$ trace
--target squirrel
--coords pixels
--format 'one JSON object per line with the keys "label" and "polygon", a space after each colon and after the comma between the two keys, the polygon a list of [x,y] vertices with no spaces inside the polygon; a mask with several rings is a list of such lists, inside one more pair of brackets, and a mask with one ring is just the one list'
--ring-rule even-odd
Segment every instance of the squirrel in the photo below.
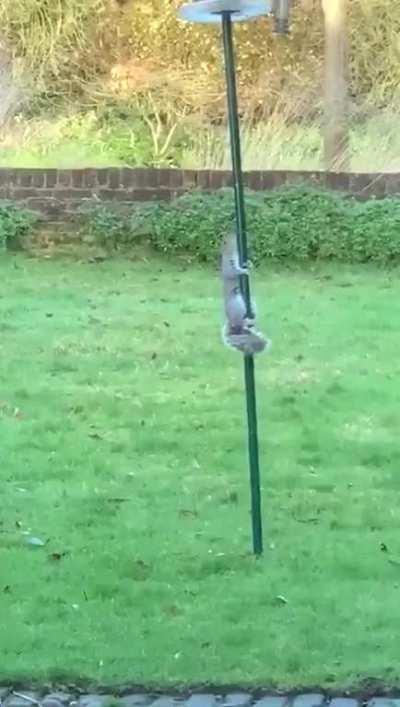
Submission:
{"label": "squirrel", "polygon": [[240,284],[240,276],[248,276],[248,266],[241,266],[238,253],[236,235],[232,232],[224,239],[222,248],[221,271],[223,286],[223,295],[226,320],[222,330],[222,338],[225,345],[238,350],[246,356],[250,356],[269,348],[270,342],[262,333],[255,329],[255,307],[252,301],[251,306],[251,311],[249,316]]}

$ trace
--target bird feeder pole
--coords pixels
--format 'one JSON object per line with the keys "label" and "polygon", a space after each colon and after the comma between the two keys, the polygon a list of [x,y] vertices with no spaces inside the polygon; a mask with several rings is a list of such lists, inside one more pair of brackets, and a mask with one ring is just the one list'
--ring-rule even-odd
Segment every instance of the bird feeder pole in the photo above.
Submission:
{"label": "bird feeder pole", "polygon": [[[247,233],[242,170],[240,136],[232,23],[240,21],[244,21],[267,15],[271,10],[270,0],[194,0],[180,8],[179,14],[182,19],[197,23],[214,23],[221,24],[223,45],[228,113],[232,166],[235,203],[237,245],[241,265],[247,264],[248,258]],[[244,355],[244,372],[247,414],[252,526],[253,552],[257,557],[263,553],[263,541],[262,524],[257,414],[254,357],[249,355]],[[248,315],[252,312],[249,277],[241,277],[241,285]],[[277,34],[286,25],[278,22],[278,12],[282,12],[282,0],[273,0],[276,11],[275,17]]]}

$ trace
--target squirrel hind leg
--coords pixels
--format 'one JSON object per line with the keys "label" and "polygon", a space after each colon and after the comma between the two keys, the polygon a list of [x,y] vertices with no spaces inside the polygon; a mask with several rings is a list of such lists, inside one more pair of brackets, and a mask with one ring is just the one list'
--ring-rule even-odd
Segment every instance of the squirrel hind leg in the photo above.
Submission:
{"label": "squirrel hind leg", "polygon": [[268,351],[271,346],[271,341],[264,337],[262,333],[251,329],[243,329],[237,332],[233,330],[225,325],[222,331],[222,337],[224,344],[228,347],[239,351],[245,355],[253,355],[261,352],[265,350]]}

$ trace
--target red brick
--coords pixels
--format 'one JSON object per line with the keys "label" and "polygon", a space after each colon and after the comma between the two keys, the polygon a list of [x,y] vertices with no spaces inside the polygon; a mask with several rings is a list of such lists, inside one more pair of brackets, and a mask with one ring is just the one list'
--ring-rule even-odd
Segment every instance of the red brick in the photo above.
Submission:
{"label": "red brick", "polygon": [[262,172],[258,171],[251,171],[244,174],[244,182],[247,187],[252,190],[258,190],[262,189]]}
{"label": "red brick", "polygon": [[121,183],[124,188],[143,188],[148,186],[153,187],[157,186],[157,176],[158,170],[142,168],[122,168],[120,176],[121,178]]}
{"label": "red brick", "polygon": [[263,171],[261,177],[261,184],[263,190],[271,190],[277,188],[286,184],[287,172],[280,170],[273,170],[269,171]]}
{"label": "red brick", "polygon": [[10,193],[10,194],[13,199],[20,200],[28,199],[28,198],[36,196],[38,194],[37,190],[33,188],[17,187],[12,187]]}
{"label": "red brick", "polygon": [[30,187],[32,184],[32,171],[29,169],[19,169],[18,172],[18,178],[19,176],[18,182],[21,187]]}
{"label": "red brick", "polygon": [[396,173],[386,173],[383,177],[385,184],[385,195],[400,195],[400,174]]}
{"label": "red brick", "polygon": [[2,169],[0,172],[0,184],[6,184],[10,186],[18,186],[18,170],[12,169]]}
{"label": "red brick", "polygon": [[121,183],[124,188],[128,188],[132,186],[137,184],[137,170],[130,168],[126,167],[121,169],[120,178]]}
{"label": "red brick", "polygon": [[71,187],[72,185],[72,170],[68,169],[61,169],[63,170],[58,170],[58,187],[60,188],[67,187]]}
{"label": "red brick", "polygon": [[386,187],[384,175],[378,173],[376,174],[361,174],[353,173],[348,175],[348,188],[350,192],[359,198],[364,199],[375,197],[380,198],[386,195]]}
{"label": "red brick", "polygon": [[207,190],[210,188],[210,184],[211,180],[210,177],[211,173],[210,170],[201,170],[197,172],[197,186],[202,189]]}
{"label": "red brick", "polygon": [[136,189],[130,192],[130,200],[135,201],[146,201],[169,200],[171,197],[171,190],[163,188],[159,188],[155,189]]}
{"label": "red brick", "polygon": [[325,178],[325,182],[327,187],[331,189],[346,192],[349,190],[349,174],[340,172],[327,172]]}
{"label": "red brick", "polygon": [[31,170],[32,174],[32,186],[39,189],[44,187],[45,183],[45,171],[42,169],[39,168]]}
{"label": "red brick", "polygon": [[[53,196],[61,200],[68,199],[73,199],[77,200],[82,199],[89,199],[93,198],[93,194],[92,190],[83,188],[64,188],[52,192]],[[38,194],[41,195],[42,191]]]}
{"label": "red brick", "polygon": [[183,187],[184,183],[184,174],[183,170],[177,169],[171,169],[170,171],[169,184],[168,186],[172,189],[178,189]]}
{"label": "red brick", "polygon": [[107,168],[99,168],[101,169],[97,169],[97,182],[99,186],[107,186],[109,182],[109,169]]}
{"label": "red brick", "polygon": [[76,188],[80,188],[85,185],[84,184],[84,180],[85,174],[84,170],[80,169],[76,169],[72,170],[72,186]]}
{"label": "red brick", "polygon": [[197,175],[198,173],[194,170],[183,170],[182,176],[182,180],[183,186],[186,190],[191,189],[193,189],[197,187]]}
{"label": "red brick", "polygon": [[214,170],[210,172],[210,176],[209,181],[211,189],[218,189],[228,187],[233,187],[233,180],[232,173],[227,170]]}
{"label": "red brick", "polygon": [[97,186],[97,170],[92,168],[88,168],[84,170],[83,185],[85,187],[93,189]]}
{"label": "red brick", "polygon": [[97,190],[96,195],[101,201],[130,201],[131,197],[131,190],[122,189],[118,190],[104,187]]}
{"label": "red brick", "polygon": [[316,186],[320,187],[325,185],[325,172],[311,171],[300,171],[287,171],[285,174],[287,184],[294,184],[303,185]]}
{"label": "red brick", "polygon": [[5,169],[0,169],[0,186],[8,186],[9,182],[9,170]]}
{"label": "red brick", "polygon": [[46,169],[45,174],[45,186],[48,187],[53,188],[57,185],[58,177],[58,170],[56,169]]}
{"label": "red brick", "polygon": [[58,198],[59,196],[59,192],[54,189],[50,188],[48,188],[38,189],[33,187],[33,189],[35,196],[37,196],[41,198]]}
{"label": "red brick", "polygon": [[159,186],[162,187],[169,187],[171,182],[171,169],[159,169],[157,170],[151,170],[148,175],[150,179],[146,182],[146,186],[150,186],[155,187]]}
{"label": "red brick", "polygon": [[109,168],[109,187],[112,189],[119,189],[121,186],[121,178],[120,169],[118,168]]}

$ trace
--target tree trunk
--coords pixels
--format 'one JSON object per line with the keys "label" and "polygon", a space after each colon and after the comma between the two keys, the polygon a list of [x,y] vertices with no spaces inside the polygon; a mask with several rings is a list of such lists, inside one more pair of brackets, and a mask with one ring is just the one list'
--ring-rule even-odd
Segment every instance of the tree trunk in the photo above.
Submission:
{"label": "tree trunk", "polygon": [[348,57],[346,12],[347,0],[322,0],[325,23],[325,119],[324,142],[324,154],[325,168],[331,171],[342,171],[349,168],[348,102]]}

